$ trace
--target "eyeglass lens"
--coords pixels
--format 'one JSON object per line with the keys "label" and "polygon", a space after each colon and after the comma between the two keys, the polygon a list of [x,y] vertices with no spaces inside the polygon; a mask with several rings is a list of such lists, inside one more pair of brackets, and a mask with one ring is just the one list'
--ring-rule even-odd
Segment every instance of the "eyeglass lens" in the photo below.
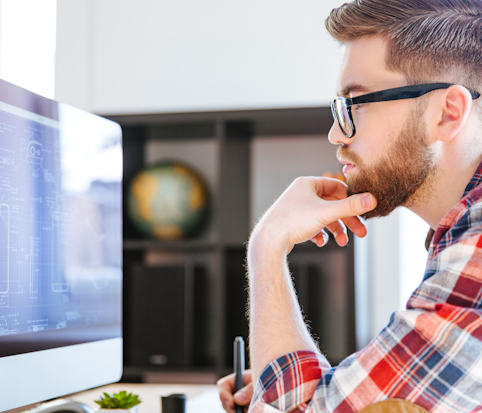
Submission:
{"label": "eyeglass lens", "polygon": [[353,127],[348,111],[348,109],[343,99],[335,99],[334,104],[334,109],[333,107],[335,113],[333,114],[336,118],[343,133],[347,136],[352,136],[353,132]]}

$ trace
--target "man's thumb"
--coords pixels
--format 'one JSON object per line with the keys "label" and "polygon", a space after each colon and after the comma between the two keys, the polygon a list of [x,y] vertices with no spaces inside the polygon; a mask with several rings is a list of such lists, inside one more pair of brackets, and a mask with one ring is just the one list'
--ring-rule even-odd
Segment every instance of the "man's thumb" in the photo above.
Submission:
{"label": "man's thumb", "polygon": [[237,392],[234,394],[234,398],[235,402],[236,403],[240,405],[244,405],[248,404],[251,400],[252,394],[252,386],[253,385],[249,384],[248,385],[241,389]]}
{"label": "man's thumb", "polygon": [[334,220],[348,217],[361,215],[372,210],[376,207],[377,203],[376,198],[372,194],[368,193],[363,193],[359,194],[356,194],[340,200],[334,202],[333,208],[328,215],[334,215],[325,218],[332,219],[328,222],[333,222]]}

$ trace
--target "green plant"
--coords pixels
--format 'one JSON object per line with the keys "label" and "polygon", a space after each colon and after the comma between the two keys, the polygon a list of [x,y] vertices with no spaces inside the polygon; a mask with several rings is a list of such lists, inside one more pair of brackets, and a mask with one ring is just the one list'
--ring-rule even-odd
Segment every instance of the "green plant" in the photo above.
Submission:
{"label": "green plant", "polygon": [[95,401],[101,408],[108,409],[128,409],[141,403],[139,396],[129,392],[121,391],[112,395],[106,392],[104,392],[100,399]]}

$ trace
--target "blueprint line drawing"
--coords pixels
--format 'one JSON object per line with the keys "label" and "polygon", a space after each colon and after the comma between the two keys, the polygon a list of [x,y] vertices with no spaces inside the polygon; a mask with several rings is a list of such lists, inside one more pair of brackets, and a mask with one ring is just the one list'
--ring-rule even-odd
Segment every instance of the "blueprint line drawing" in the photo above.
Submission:
{"label": "blueprint line drawing", "polygon": [[28,274],[28,278],[30,281],[30,296],[32,299],[38,297],[38,290],[39,284],[38,273],[34,265],[35,261],[34,262],[35,253],[34,246],[36,241],[34,237],[31,237],[29,254],[25,255],[25,261],[27,265],[26,267]]}
{"label": "blueprint line drawing", "polygon": [[[32,335],[32,343],[39,337],[51,338],[52,331],[66,329],[83,331],[94,326],[100,338],[118,334],[121,321],[119,312],[122,296],[122,233],[121,174],[122,157],[120,133],[114,141],[117,159],[113,163],[111,153],[100,144],[110,139],[98,125],[97,120],[82,133],[69,127],[68,113],[66,122],[60,127],[4,110],[0,101],[0,342],[3,336],[22,334]],[[117,170],[115,174],[106,165],[111,162]],[[89,145],[85,144],[85,136],[89,137]],[[78,340],[93,338],[85,336]]]}
{"label": "blueprint line drawing", "polygon": [[0,205],[0,219],[1,223],[0,225],[2,234],[0,236],[5,240],[0,244],[0,293],[8,293],[10,285],[10,208],[8,204],[2,203]]}

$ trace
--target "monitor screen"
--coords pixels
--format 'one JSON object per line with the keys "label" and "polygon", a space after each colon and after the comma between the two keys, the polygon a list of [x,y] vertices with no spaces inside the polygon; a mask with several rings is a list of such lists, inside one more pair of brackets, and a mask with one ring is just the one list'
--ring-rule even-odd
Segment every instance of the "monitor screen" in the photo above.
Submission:
{"label": "monitor screen", "polygon": [[122,291],[122,230],[121,226],[122,156],[121,131],[119,125],[109,120],[35,94],[0,80],[0,387],[3,395],[0,399],[0,411],[5,410],[118,380],[122,369],[121,309]]}

